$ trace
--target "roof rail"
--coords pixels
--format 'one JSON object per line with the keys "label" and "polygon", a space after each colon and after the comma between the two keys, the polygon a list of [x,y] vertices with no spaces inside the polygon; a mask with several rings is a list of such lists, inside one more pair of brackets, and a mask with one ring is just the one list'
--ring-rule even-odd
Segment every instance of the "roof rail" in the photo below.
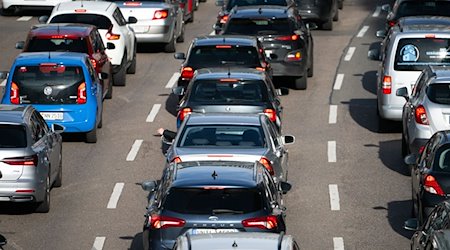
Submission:
{"label": "roof rail", "polygon": [[280,250],[281,250],[282,241],[285,234],[285,233],[286,232],[282,231],[279,236],[278,239],[278,245],[277,249]]}

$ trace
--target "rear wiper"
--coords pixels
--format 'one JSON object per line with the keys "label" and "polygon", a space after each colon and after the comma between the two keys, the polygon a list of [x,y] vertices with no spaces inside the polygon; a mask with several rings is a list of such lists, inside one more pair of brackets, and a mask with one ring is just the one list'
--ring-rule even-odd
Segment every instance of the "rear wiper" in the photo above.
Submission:
{"label": "rear wiper", "polygon": [[245,213],[243,211],[239,211],[227,209],[213,209],[212,212],[213,215],[220,214],[241,214]]}

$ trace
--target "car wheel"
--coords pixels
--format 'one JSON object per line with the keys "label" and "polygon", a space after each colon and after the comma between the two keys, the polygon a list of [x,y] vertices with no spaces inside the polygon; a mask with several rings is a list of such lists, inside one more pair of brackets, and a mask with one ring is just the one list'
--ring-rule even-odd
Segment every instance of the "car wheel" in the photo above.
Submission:
{"label": "car wheel", "polygon": [[190,18],[187,20],[187,22],[192,23],[194,22],[194,11],[192,11],[191,14]]}
{"label": "car wheel", "polygon": [[16,10],[17,10],[16,8],[12,8],[4,9],[2,7],[1,11],[0,11],[2,16],[10,16],[14,14],[15,14]]}
{"label": "car wheel", "polygon": [[85,139],[87,143],[96,143],[97,141],[97,126],[94,126],[93,130],[90,131],[86,133],[85,137],[86,137]]}
{"label": "car wheel", "polygon": [[185,28],[184,24],[181,24],[182,26],[180,34],[177,38],[176,42],[180,43],[184,42]]}
{"label": "car wheel", "polygon": [[62,155],[61,153],[60,157],[58,169],[58,173],[56,178],[53,184],[53,187],[61,187],[62,185]]}
{"label": "car wheel", "polygon": [[[115,86],[125,86],[126,84],[126,69],[125,64],[126,64],[125,60],[122,60],[121,69],[120,67],[119,71],[114,74],[113,75],[113,82]],[[124,59],[126,59],[126,53],[124,56]]]}
{"label": "car wheel", "polygon": [[295,79],[295,89],[300,90],[305,90],[307,87],[307,76],[305,75],[301,77]]}
{"label": "car wheel", "polygon": [[338,8],[342,10],[344,5],[343,6],[343,1],[345,0],[338,0]]}
{"label": "car wheel", "polygon": [[108,91],[106,95],[105,94],[105,99],[112,99],[113,89],[113,78],[111,77],[108,82]]}
{"label": "car wheel", "polygon": [[46,181],[45,191],[44,200],[41,202],[39,202],[35,210],[35,212],[40,213],[48,213],[50,209],[50,178],[51,177],[47,176]]}
{"label": "car wheel", "polygon": [[103,120],[103,107],[102,105],[102,110],[100,116],[100,120],[97,126],[97,128],[102,128],[103,124],[102,126]]}
{"label": "car wheel", "polygon": [[307,76],[309,77],[313,77],[314,73],[314,59],[313,54],[309,55],[311,56],[310,66],[307,71]]}
{"label": "car wheel", "polygon": [[143,242],[142,241],[143,247],[144,250],[149,250],[150,248],[149,238],[150,236],[149,229],[144,229],[143,234],[143,238],[142,236]]}
{"label": "car wheel", "polygon": [[135,74],[136,72],[137,61],[136,52],[137,48],[137,44],[135,44],[134,47],[133,58],[130,65],[127,69],[127,74]]}
{"label": "car wheel", "polygon": [[176,43],[175,34],[172,34],[172,38],[171,39],[164,47],[164,51],[167,53],[172,53],[176,51]]}
{"label": "car wheel", "polygon": [[194,11],[197,11],[199,6],[199,0],[193,0],[194,2],[194,9],[193,7]]}
{"label": "car wheel", "polygon": [[403,133],[402,134],[402,157],[404,157],[408,155],[409,153],[408,145],[407,144],[406,139]]}
{"label": "car wheel", "polygon": [[330,19],[321,25],[321,28],[324,30],[331,30],[329,31],[333,30],[333,22],[331,17]]}
{"label": "car wheel", "polygon": [[333,21],[338,21],[339,19],[339,12],[337,8],[336,11],[336,12],[333,18]]}

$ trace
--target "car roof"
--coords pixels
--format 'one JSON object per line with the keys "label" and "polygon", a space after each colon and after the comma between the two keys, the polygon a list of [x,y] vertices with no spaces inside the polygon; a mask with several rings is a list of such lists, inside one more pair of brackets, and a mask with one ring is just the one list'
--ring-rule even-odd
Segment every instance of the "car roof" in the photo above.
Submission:
{"label": "car roof", "polygon": [[265,114],[256,114],[234,113],[209,113],[207,114],[193,113],[188,116],[186,123],[188,125],[244,125],[257,126],[261,126],[260,119],[264,119]]}
{"label": "car roof", "polygon": [[202,36],[196,37],[193,41],[193,45],[196,46],[201,46],[222,45],[231,45],[236,46],[234,45],[249,46],[257,46],[257,42],[256,37],[251,36],[239,35],[217,35],[215,36]]}
{"label": "car roof", "polygon": [[450,67],[442,66],[429,66],[429,67],[431,71],[431,76],[432,76],[436,77],[436,81],[431,81],[431,83],[429,84],[440,83],[444,81],[448,83],[449,80],[450,82]]}
{"label": "car roof", "polygon": [[400,18],[398,23],[395,27],[395,29],[401,32],[412,32],[433,33],[437,32],[448,33],[450,30],[450,17],[426,16],[410,16],[401,18]]}
{"label": "car roof", "polygon": [[95,26],[86,24],[61,23],[53,23],[51,24],[41,24],[35,25],[30,29],[29,35],[33,37],[35,36],[58,35],[67,35],[79,37],[84,37],[89,36],[90,32],[95,28]]}
{"label": "car roof", "polygon": [[258,6],[242,6],[236,7],[232,10],[232,14],[233,18],[256,18],[260,17],[267,18],[286,18],[290,15],[289,8],[284,6],[280,6],[270,5],[271,6],[264,5],[260,5]]}
{"label": "car roof", "polygon": [[251,68],[228,68],[230,69],[224,68],[203,68],[197,70],[197,74],[194,79],[197,80],[221,79],[228,78],[236,78],[242,80],[264,80],[266,72]]}
{"label": "car roof", "polygon": [[[288,235],[273,233],[263,232],[265,233],[251,232],[240,232],[238,233],[221,233],[197,235],[189,235],[189,240],[193,249],[231,249],[233,245],[235,248],[244,250],[247,249],[286,249],[290,249],[292,248],[287,248],[286,244],[292,244],[292,236]],[[279,241],[283,241],[283,244]]]}
{"label": "car roof", "polygon": [[30,106],[10,105],[4,104],[0,104],[0,124],[22,124],[23,122],[23,118],[28,109],[33,108]]}
{"label": "car roof", "polygon": [[15,64],[20,65],[27,65],[36,64],[44,62],[63,64],[76,64],[74,65],[86,64],[86,59],[88,56],[87,54],[75,52],[25,52],[20,54],[16,57]]}
{"label": "car roof", "polygon": [[[60,3],[54,7],[52,14],[53,15],[55,14],[66,13],[89,14],[89,13],[96,14],[112,16],[111,15],[117,6],[114,2],[102,1],[73,1],[69,2],[64,2]],[[74,10],[86,10],[83,12],[77,12]]]}

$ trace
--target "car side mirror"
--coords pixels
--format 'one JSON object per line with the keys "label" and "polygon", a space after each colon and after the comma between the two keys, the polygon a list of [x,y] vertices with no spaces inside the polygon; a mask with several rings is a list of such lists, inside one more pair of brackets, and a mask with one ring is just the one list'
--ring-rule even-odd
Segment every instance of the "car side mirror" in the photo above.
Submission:
{"label": "car side mirror", "polygon": [[280,183],[280,187],[283,194],[285,194],[291,190],[292,186],[291,184],[287,182],[281,181]]}
{"label": "car side mirror", "polygon": [[282,140],[284,145],[288,145],[296,143],[295,142],[295,137],[292,135],[284,135],[283,137],[282,135]]}
{"label": "car side mirror", "polygon": [[0,233],[0,248],[6,245],[7,243],[7,242],[6,238],[2,235]]}
{"label": "car side mirror", "polygon": [[368,57],[370,60],[379,61],[381,60],[380,50],[378,49],[370,49],[368,52]]}
{"label": "car side mirror", "polygon": [[278,89],[276,89],[277,93],[278,96],[282,96],[290,94],[289,93],[289,89],[285,87],[281,87]]}
{"label": "car side mirror", "polygon": [[115,44],[111,43],[112,42],[107,42],[106,46],[107,44],[106,48],[109,50],[115,49]]}
{"label": "car side mirror", "polygon": [[396,96],[403,97],[408,101],[409,100],[409,96],[408,91],[406,87],[402,87],[396,90]]}
{"label": "car side mirror", "polygon": [[138,21],[136,17],[130,16],[128,19],[127,23],[130,24],[138,23],[136,22]]}
{"label": "car side mirror", "polygon": [[216,6],[223,6],[224,4],[224,0],[216,0],[215,3]]}
{"label": "car side mirror", "polygon": [[142,189],[145,191],[151,192],[155,191],[155,190],[157,186],[157,181],[152,180],[150,181],[143,181],[141,184]]}
{"label": "car side mirror", "polygon": [[377,30],[375,34],[377,38],[385,38],[386,36],[386,30]]}
{"label": "car side mirror", "polygon": [[105,80],[108,79],[109,76],[108,73],[102,72],[100,74],[99,72],[99,77],[101,80]]}
{"label": "car side mirror", "polygon": [[51,127],[52,131],[59,134],[64,132],[65,128],[65,127],[59,124],[55,124],[55,123],[51,125]]}
{"label": "car side mirror", "polygon": [[0,71],[0,79],[7,79],[8,77],[9,72],[7,71]]}
{"label": "car side mirror", "polygon": [[414,154],[410,154],[406,156],[405,155],[404,162],[407,165],[412,165],[416,164],[417,160],[417,156]]}
{"label": "car side mirror", "polygon": [[381,6],[381,10],[388,12],[390,12],[392,10],[390,5],[389,4],[385,4]]}
{"label": "car side mirror", "polygon": [[318,29],[318,25],[315,23],[306,23],[306,27],[310,30],[313,30]]}
{"label": "car side mirror", "polygon": [[222,27],[216,24],[215,23],[212,27],[212,28],[215,32],[217,35],[221,30],[222,32]]}
{"label": "car side mirror", "polygon": [[177,59],[181,60],[185,60],[186,58],[185,54],[182,52],[178,52],[174,54],[174,58]]}
{"label": "car side mirror", "polygon": [[23,49],[25,44],[25,41],[20,41],[16,43],[15,46],[16,49]]}
{"label": "car side mirror", "polygon": [[181,86],[178,86],[172,89],[172,93],[178,96],[183,96],[185,92],[185,87]]}
{"label": "car side mirror", "polygon": [[417,219],[416,218],[412,218],[405,221],[404,225],[404,229],[411,231],[417,231],[419,228],[419,224]]}
{"label": "car side mirror", "polygon": [[41,16],[38,18],[38,22],[41,24],[43,24],[47,23],[48,19],[49,21],[49,16]]}

